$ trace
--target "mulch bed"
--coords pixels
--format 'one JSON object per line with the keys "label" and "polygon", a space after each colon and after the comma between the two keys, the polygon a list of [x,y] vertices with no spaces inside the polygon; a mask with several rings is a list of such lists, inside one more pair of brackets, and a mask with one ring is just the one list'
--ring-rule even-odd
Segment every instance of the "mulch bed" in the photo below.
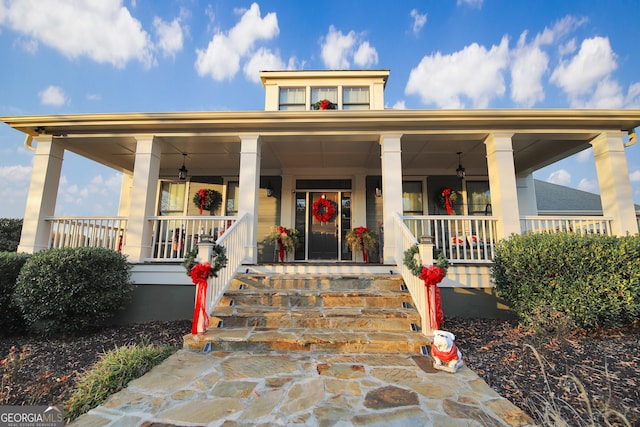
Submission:
{"label": "mulch bed", "polygon": [[[595,414],[594,425],[602,424],[601,414],[607,408],[621,411],[632,425],[640,425],[640,330],[636,328],[624,328],[561,336],[550,334],[539,336],[520,330],[514,322],[492,320],[446,319],[445,329],[454,333],[465,363],[482,377],[492,388],[539,420],[545,403],[555,405],[571,425],[588,425],[588,408],[576,380],[583,386]],[[0,405],[38,405],[61,404],[67,399],[77,380],[78,376],[96,362],[101,354],[117,347],[145,341],[155,344],[169,344],[181,348],[183,335],[190,331],[190,321],[175,321],[123,326],[76,338],[63,340],[43,339],[35,337],[16,337],[0,338],[0,357],[3,362],[3,373],[8,369],[7,360],[12,347],[16,348],[16,358],[25,349],[23,363],[14,370],[9,370],[0,393]]]}

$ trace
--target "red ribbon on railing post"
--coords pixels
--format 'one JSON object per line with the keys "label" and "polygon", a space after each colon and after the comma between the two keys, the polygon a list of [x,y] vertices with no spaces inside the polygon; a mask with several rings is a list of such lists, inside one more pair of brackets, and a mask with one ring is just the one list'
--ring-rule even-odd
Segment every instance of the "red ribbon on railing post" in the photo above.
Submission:
{"label": "red ribbon on railing post", "polygon": [[447,214],[450,215],[452,214],[452,210],[451,193],[451,189],[447,188],[443,190],[442,195],[444,196],[446,209],[447,209]]}
{"label": "red ribbon on railing post", "polygon": [[280,262],[284,262],[284,254],[285,252],[283,243],[281,238],[278,238],[279,250],[279,254]]}
{"label": "red ribbon on railing post", "polygon": [[195,335],[206,332],[209,320],[206,310],[206,299],[208,283],[207,279],[211,276],[212,268],[209,263],[202,263],[194,266],[190,273],[193,282],[196,286],[196,297],[192,327],[192,334]]}
{"label": "red ribbon on railing post", "polygon": [[[427,304],[429,312],[430,322],[431,329],[440,329],[443,323],[444,319],[439,288],[437,285],[443,280],[446,274],[445,270],[439,267],[432,265],[433,266],[423,267],[420,277],[424,282],[427,292]],[[435,307],[432,307],[431,301],[433,296]]]}

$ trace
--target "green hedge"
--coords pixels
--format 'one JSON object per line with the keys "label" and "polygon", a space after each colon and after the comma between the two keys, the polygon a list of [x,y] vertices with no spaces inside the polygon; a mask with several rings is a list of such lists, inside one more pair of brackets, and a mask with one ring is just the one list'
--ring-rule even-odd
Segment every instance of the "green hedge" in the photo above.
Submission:
{"label": "green hedge", "polygon": [[28,323],[34,330],[50,334],[86,332],[100,326],[118,310],[124,307],[131,297],[132,287],[130,280],[131,267],[120,253],[108,249],[98,248],[63,248],[44,250],[36,253],[25,263],[18,278],[14,297]]}
{"label": "green hedge", "polygon": [[29,258],[29,254],[10,252],[0,252],[0,335],[9,335],[25,331],[25,324],[18,305],[14,301],[13,296],[20,271]]}
{"label": "green hedge", "polygon": [[581,235],[566,233],[552,234],[535,234],[517,235],[498,243],[492,273],[498,295],[503,298],[523,321],[530,324],[541,320],[536,318],[541,312],[555,314],[571,322],[574,327],[585,328],[600,326],[616,326],[628,324],[637,320],[640,313],[640,235],[619,238],[599,235]]}
{"label": "green hedge", "polygon": [[16,251],[20,240],[23,223],[23,219],[18,219],[0,218],[0,252],[14,252]]}

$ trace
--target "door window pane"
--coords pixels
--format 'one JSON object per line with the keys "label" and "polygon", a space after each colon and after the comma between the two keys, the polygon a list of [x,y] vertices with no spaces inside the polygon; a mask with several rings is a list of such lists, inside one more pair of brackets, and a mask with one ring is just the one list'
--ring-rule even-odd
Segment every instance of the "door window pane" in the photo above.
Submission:
{"label": "door window pane", "polygon": [[238,208],[238,200],[239,192],[238,194],[239,182],[228,182],[227,186],[226,211],[226,215],[231,216],[237,216]]}

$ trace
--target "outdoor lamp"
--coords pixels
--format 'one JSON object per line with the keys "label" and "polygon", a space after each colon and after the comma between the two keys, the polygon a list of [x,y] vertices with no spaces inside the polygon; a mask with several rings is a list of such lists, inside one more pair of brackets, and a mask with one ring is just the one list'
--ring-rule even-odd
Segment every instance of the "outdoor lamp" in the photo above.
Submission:
{"label": "outdoor lamp", "polygon": [[178,175],[179,180],[184,181],[186,180],[188,171],[185,165],[185,162],[187,154],[185,153],[183,153],[183,165],[180,167]]}
{"label": "outdoor lamp", "polygon": [[465,169],[461,164],[460,158],[461,152],[457,152],[459,162],[458,166],[456,170],[456,173],[459,179],[464,179],[466,174]]}

